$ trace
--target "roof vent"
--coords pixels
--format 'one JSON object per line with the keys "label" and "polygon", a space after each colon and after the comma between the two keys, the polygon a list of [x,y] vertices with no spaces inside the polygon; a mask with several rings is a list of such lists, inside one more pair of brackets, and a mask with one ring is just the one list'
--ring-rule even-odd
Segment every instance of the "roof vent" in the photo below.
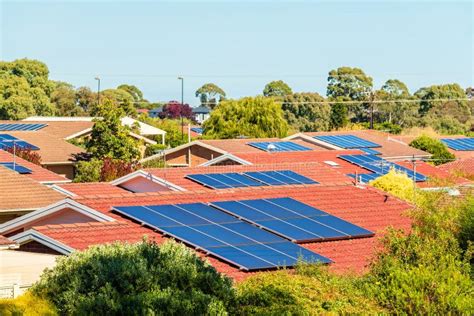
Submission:
{"label": "roof vent", "polygon": [[341,166],[339,164],[333,161],[331,161],[327,160],[329,161],[324,161],[324,163],[333,167]]}

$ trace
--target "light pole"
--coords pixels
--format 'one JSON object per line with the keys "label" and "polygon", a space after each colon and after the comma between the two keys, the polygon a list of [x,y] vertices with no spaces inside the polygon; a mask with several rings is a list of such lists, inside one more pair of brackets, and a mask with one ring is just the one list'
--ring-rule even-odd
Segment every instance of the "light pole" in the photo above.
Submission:
{"label": "light pole", "polygon": [[99,81],[98,82],[98,88],[97,92],[98,90],[97,94],[98,92],[97,101],[97,105],[100,105],[100,79],[99,77],[95,77],[95,80]]}
{"label": "light pole", "polygon": [[181,124],[181,137],[183,141],[184,135],[184,125],[182,113],[183,108],[184,104],[184,78],[182,77],[178,77],[178,81],[179,79],[181,82],[181,108],[180,112]]}

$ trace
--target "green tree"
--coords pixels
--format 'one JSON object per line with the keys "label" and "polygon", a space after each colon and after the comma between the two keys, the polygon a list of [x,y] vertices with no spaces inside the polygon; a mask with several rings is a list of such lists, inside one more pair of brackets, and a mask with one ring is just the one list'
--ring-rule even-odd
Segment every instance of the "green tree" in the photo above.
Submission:
{"label": "green tree", "polygon": [[201,104],[209,107],[212,109],[222,100],[224,99],[226,95],[225,91],[215,84],[213,83],[207,83],[202,86],[195,92],[195,96],[200,98]]}
{"label": "green tree", "polygon": [[78,183],[93,182],[100,182],[100,177],[101,171],[103,164],[102,160],[96,159],[92,159],[89,161],[81,161],[77,163],[75,167],[75,171],[74,182]]}
{"label": "green tree", "polygon": [[283,137],[287,135],[288,129],[288,124],[284,118],[284,114],[280,105],[276,103],[273,99],[261,96],[253,98],[248,97],[237,100],[227,100],[220,103],[211,114],[210,118],[203,123],[205,137],[216,138],[235,138],[240,136],[253,137]]}
{"label": "green tree", "polygon": [[403,126],[411,127],[417,123],[418,113],[418,104],[412,101],[413,99],[406,85],[398,79],[390,79],[375,93],[377,101],[389,101],[386,103],[377,103],[376,106],[377,109],[376,113],[379,121],[391,123]]}
{"label": "green tree", "polygon": [[438,165],[443,164],[454,160],[455,156],[449,152],[446,146],[440,140],[432,138],[426,135],[423,135],[413,140],[409,145],[410,146],[427,152],[433,155],[431,157],[433,160],[433,164]]}
{"label": "green tree", "polygon": [[132,116],[136,116],[137,112],[134,106],[134,100],[132,96],[126,91],[121,89],[107,89],[101,92],[101,99],[108,99],[112,101],[115,105],[119,107],[124,111],[125,115]]}
{"label": "green tree", "polygon": [[277,80],[279,81],[273,81],[267,84],[264,89],[263,91],[263,95],[267,97],[281,97],[290,95],[293,93],[291,88],[283,81],[281,80]]}
{"label": "green tree", "polygon": [[289,124],[293,126],[297,130],[304,132],[319,131],[327,131],[330,127],[330,122],[331,106],[327,103],[323,102],[325,101],[323,97],[316,93],[295,93],[283,97],[281,106],[284,112],[285,117]]}
{"label": "green tree", "polygon": [[90,138],[86,141],[86,148],[93,158],[102,159],[106,157],[126,161],[132,161],[139,158],[140,154],[137,142],[128,135],[130,130],[128,127],[121,124],[121,119],[125,114],[123,110],[119,107],[116,107],[112,101],[107,100],[96,107],[95,114],[98,118],[94,120],[94,126],[93,126]]}
{"label": "green tree", "polygon": [[55,106],[56,110],[56,114],[60,116],[80,116],[85,114],[83,108],[77,105],[76,92],[71,84],[61,82],[57,82],[55,88],[51,94],[51,101]]}
{"label": "green tree", "polygon": [[342,103],[335,103],[331,105],[330,120],[329,119],[331,129],[339,129],[345,127],[348,123],[348,113],[346,104]]}
{"label": "green tree", "polygon": [[84,251],[74,253],[68,257],[61,258],[53,269],[47,270],[33,289],[34,293],[51,301],[61,314],[74,315],[94,314],[117,315],[225,315],[233,306],[235,296],[231,280],[221,275],[211,266],[203,261],[191,250],[182,245],[171,241],[159,246],[155,243],[143,242],[136,244],[117,244],[97,246]]}
{"label": "green tree", "polygon": [[98,100],[97,95],[97,93],[91,91],[91,89],[87,87],[80,87],[76,90],[75,94],[76,104],[84,110],[82,111],[88,112],[96,105],[97,105]]}
{"label": "green tree", "polygon": [[141,90],[137,87],[133,85],[124,84],[117,86],[117,89],[123,90],[130,94],[132,97],[134,101],[138,102],[143,100],[143,94]]}
{"label": "green tree", "polygon": [[[451,115],[452,116],[462,123],[466,122],[472,114],[470,110],[465,92],[458,84],[446,84],[442,85],[435,85],[419,89],[414,95],[421,100],[419,110],[422,115],[426,115],[431,114],[435,116]],[[456,99],[452,101],[440,101],[447,99]]]}

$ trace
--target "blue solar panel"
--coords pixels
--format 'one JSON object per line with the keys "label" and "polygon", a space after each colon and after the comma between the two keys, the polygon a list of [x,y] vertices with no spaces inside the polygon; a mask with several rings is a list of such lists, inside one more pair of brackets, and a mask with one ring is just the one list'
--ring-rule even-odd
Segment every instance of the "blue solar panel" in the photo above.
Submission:
{"label": "blue solar panel", "polygon": [[29,174],[33,172],[30,169],[12,162],[0,162],[0,165],[17,172],[21,174]]}
{"label": "blue solar panel", "polygon": [[280,171],[270,171],[252,172],[238,173],[204,174],[196,174],[188,175],[185,177],[205,186],[216,189],[220,189],[244,187],[284,185],[305,184],[317,184],[318,182],[308,178],[289,170],[282,170]]}
{"label": "blue solar panel", "polygon": [[377,155],[381,155],[381,153],[380,152],[370,148],[360,148],[358,149],[368,154]]}
{"label": "blue solar panel", "polygon": [[381,158],[374,155],[342,155],[338,157],[340,158],[364,168],[375,173],[379,175],[384,175],[388,173],[392,168],[398,171],[403,172],[409,177],[413,179],[414,178],[416,182],[426,181],[427,178],[423,174],[417,173],[416,174],[411,170],[407,168],[393,163]]}
{"label": "blue solar panel", "polygon": [[48,124],[43,124],[13,123],[1,123],[0,126],[0,131],[36,131],[45,127]]}
{"label": "blue solar panel", "polygon": [[252,142],[247,144],[251,146],[259,149],[265,151],[279,152],[298,151],[310,151],[311,149],[309,148],[293,142],[287,142],[281,141],[283,142]]}
{"label": "blue solar panel", "polygon": [[14,146],[17,148],[34,150],[38,150],[39,148],[35,146],[8,134],[0,134],[0,149],[4,149],[11,148]]}
{"label": "blue solar panel", "polygon": [[196,132],[194,133],[201,134],[202,136],[203,132],[203,128],[200,128],[195,127],[191,128],[191,131]]}
{"label": "blue solar panel", "polygon": [[164,233],[215,256],[227,262],[246,270],[251,270],[275,268],[285,266],[293,266],[300,260],[312,262],[330,263],[330,260],[313,252],[303,248],[267,231],[261,229],[237,218],[220,211],[213,207],[200,203],[186,204],[146,206],[113,207],[114,210],[126,216],[156,229]]}
{"label": "blue solar panel", "polygon": [[381,147],[380,145],[373,142],[368,141],[356,136],[352,135],[322,135],[318,136],[314,136],[315,139],[323,141],[339,147],[347,149],[362,148],[374,148]]}
{"label": "blue solar panel", "polygon": [[466,137],[466,138],[446,139],[441,139],[441,141],[447,145],[450,148],[457,151],[474,151],[474,137]]}
{"label": "blue solar panel", "polygon": [[[357,180],[365,183],[369,183],[369,182],[374,180],[381,176],[381,174],[373,173],[369,174],[357,174],[357,179]],[[348,174],[346,175],[355,179],[356,177],[356,175],[354,174]]]}
{"label": "blue solar panel", "polygon": [[267,199],[235,201],[213,202],[212,205],[228,213],[242,218],[263,228],[296,242],[305,242],[330,239],[332,240],[373,236],[372,232],[305,204],[290,198],[277,198],[273,199]]}

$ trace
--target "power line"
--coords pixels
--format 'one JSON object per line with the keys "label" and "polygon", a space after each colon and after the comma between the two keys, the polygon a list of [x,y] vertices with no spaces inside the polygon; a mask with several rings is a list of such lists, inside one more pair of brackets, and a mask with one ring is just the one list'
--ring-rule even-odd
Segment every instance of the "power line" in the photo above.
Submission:
{"label": "power line", "polygon": [[[366,100],[362,100],[340,101],[287,101],[275,100],[279,103],[292,104],[341,104],[339,103],[348,104],[353,104],[368,103],[370,102],[375,104],[394,103],[409,103],[432,102],[438,102],[461,101],[472,101],[467,98],[457,98],[455,99],[428,99],[430,100],[422,99],[407,99],[385,100],[376,100],[372,101]],[[201,103],[201,104],[206,105],[215,105],[216,103],[209,102]]]}

